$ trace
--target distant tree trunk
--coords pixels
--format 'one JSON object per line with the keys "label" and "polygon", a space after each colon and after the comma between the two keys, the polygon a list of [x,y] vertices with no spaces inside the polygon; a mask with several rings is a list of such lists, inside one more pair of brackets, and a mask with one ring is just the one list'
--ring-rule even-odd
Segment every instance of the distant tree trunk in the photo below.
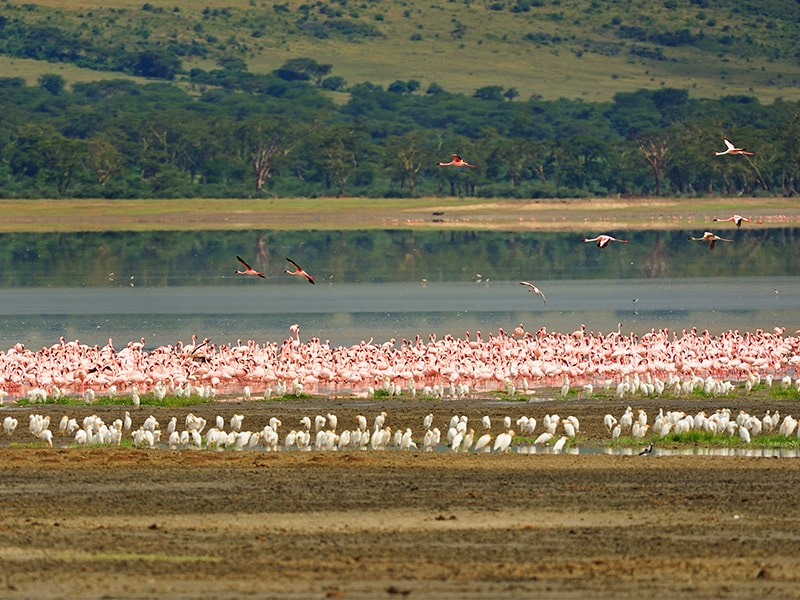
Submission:
{"label": "distant tree trunk", "polygon": [[668,161],[668,155],[670,144],[669,136],[665,134],[655,133],[642,135],[636,138],[637,145],[650,166],[651,172],[654,178],[655,190],[655,195],[658,196],[662,193],[660,186],[663,179],[663,174]]}
{"label": "distant tree trunk", "polygon": [[769,188],[760,171],[754,161],[750,159],[750,157],[744,154],[744,157],[753,169],[756,174],[759,182],[765,191],[769,191]]}
{"label": "distant tree trunk", "polygon": [[261,192],[266,181],[270,176],[271,166],[271,162],[274,157],[285,152],[279,143],[271,141],[260,141],[251,152],[251,158],[254,170],[254,174],[256,179],[256,188],[257,192]]}
{"label": "distant tree trunk", "polygon": [[266,122],[259,120],[252,120],[243,124],[238,130],[238,135],[242,142],[240,158],[245,161],[249,160],[255,180],[256,192],[262,192],[267,181],[271,176],[277,157],[288,154],[290,150],[287,131],[276,122]]}
{"label": "distant tree trunk", "polygon": [[407,182],[408,184],[411,196],[413,196],[417,178],[422,167],[422,163],[418,159],[416,149],[412,148],[405,150],[398,152],[398,156],[401,172],[401,191]]}

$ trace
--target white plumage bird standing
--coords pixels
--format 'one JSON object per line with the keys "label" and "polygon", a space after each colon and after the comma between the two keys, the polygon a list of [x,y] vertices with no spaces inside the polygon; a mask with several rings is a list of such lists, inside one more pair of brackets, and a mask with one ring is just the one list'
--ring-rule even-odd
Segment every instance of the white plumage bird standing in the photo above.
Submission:
{"label": "white plumage bird standing", "polygon": [[493,450],[501,453],[506,452],[510,446],[515,433],[512,429],[502,433],[497,436],[494,443]]}
{"label": "white plumage bird standing", "polygon": [[566,443],[569,438],[566,436],[561,436],[552,447],[552,451],[555,453],[560,453],[563,449]]}

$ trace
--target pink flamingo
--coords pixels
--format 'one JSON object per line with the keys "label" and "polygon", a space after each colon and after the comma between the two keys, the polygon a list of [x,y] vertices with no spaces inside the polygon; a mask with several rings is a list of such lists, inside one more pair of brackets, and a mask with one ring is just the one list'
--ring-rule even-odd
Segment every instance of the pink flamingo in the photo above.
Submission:
{"label": "pink flamingo", "polygon": [[246,275],[257,276],[261,278],[265,278],[263,273],[255,270],[248,264],[238,255],[236,257],[239,262],[244,266],[244,270],[237,270],[235,274]]}
{"label": "pink flamingo", "polygon": [[528,287],[528,291],[535,294],[539,295],[542,299],[546,305],[546,298],[544,293],[535,285],[529,282],[525,281],[519,281],[520,284]]}
{"label": "pink flamingo", "polygon": [[289,271],[288,269],[284,271],[286,274],[293,275],[297,275],[305,277],[307,281],[311,284],[315,284],[314,278],[306,272],[296,263],[292,260],[286,256],[286,260],[295,267],[295,271]]}
{"label": "pink flamingo", "polygon": [[743,222],[748,222],[753,223],[762,224],[762,220],[755,221],[737,214],[735,214],[730,217],[725,219],[720,219],[716,217],[713,218],[713,222],[723,222],[730,221],[734,222],[737,228],[740,228]]}
{"label": "pink flamingo", "polygon": [[477,165],[470,164],[463,160],[460,156],[456,154],[452,154],[453,158],[450,162],[444,163],[446,162],[438,162],[437,165],[440,166],[447,166],[464,167],[477,168]]}
{"label": "pink flamingo", "polygon": [[[781,327],[744,334],[734,330],[713,337],[709,332],[657,330],[638,336],[620,334],[620,328],[607,334],[589,332],[584,324],[574,334],[549,332],[543,327],[530,336],[521,324],[511,337],[500,331],[499,335],[452,337],[420,336],[397,347],[394,340],[376,346],[371,341],[348,347],[334,347],[315,338],[302,343],[298,325],[292,325],[290,338],[283,343],[218,345],[192,337],[192,345],[161,346],[147,352],[134,341],[117,352],[109,345],[104,348],[65,341],[34,353],[20,343],[0,355],[0,374],[3,378],[0,396],[21,396],[34,387],[53,386],[53,394],[75,393],[136,384],[142,393],[160,381],[168,386],[202,385],[223,393],[240,392],[243,386],[257,382],[289,384],[296,379],[309,389],[325,389],[341,380],[364,392],[377,381],[404,379],[426,386],[445,380],[469,385],[472,389],[493,389],[524,377],[541,386],[559,386],[566,376],[574,386],[579,380],[588,383],[631,376],[660,378],[705,376],[745,378],[755,372],[779,376],[795,372],[800,359],[793,354],[799,339]],[[508,357],[535,356],[536,361],[514,361],[512,368]]]}
{"label": "pink flamingo", "polygon": [[736,147],[728,138],[724,138],[724,142],[727,150],[721,152],[717,151],[713,152],[715,156],[719,156],[727,154],[735,154],[748,155],[752,156],[754,153],[745,150],[741,148]]}
{"label": "pink flamingo", "polygon": [[586,242],[595,242],[598,248],[604,249],[608,246],[610,242],[628,243],[628,240],[622,239],[618,239],[606,234],[602,234],[598,236],[593,238],[585,238],[581,241]]}
{"label": "pink flamingo", "polygon": [[734,240],[722,238],[709,231],[705,231],[702,237],[689,237],[688,240],[693,241],[700,241],[709,243],[709,249],[712,251],[717,241],[732,242]]}

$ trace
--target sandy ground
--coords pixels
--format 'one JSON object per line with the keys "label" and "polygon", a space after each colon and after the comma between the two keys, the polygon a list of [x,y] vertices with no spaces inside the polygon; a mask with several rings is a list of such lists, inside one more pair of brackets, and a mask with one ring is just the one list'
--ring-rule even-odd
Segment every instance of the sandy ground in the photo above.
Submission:
{"label": "sandy ground", "polygon": [[715,229],[734,229],[731,223],[712,223],[712,217],[728,218],[734,212],[761,222],[744,226],[761,228],[794,227],[800,220],[800,208],[794,198],[615,198],[518,200],[433,197],[395,200],[358,198],[317,200],[297,198],[246,200],[224,199],[171,199],[168,203],[149,200],[96,200],[88,199],[30,200],[0,199],[0,232],[21,232],[199,230],[287,230],[322,229],[326,230],[391,229],[534,231],[612,231],[698,229],[716,225]]}
{"label": "sandy ground", "polygon": [[[800,459],[689,456],[649,456],[408,453],[396,451],[342,452],[184,451],[30,446],[26,429],[28,409],[3,409],[21,420],[18,430],[0,440],[0,598],[241,598],[247,596],[285,598],[506,598],[537,597],[703,598],[800,597]],[[590,445],[605,438],[601,415],[625,410],[621,402],[582,400],[538,403],[301,401],[289,403],[216,404],[177,409],[141,409],[133,415],[135,428],[152,412],[164,427],[170,416],[245,414],[245,428],[261,428],[272,415],[282,418],[284,435],[303,415],[336,412],[341,426],[354,427],[356,412],[371,418],[385,409],[389,426],[421,428],[422,416],[431,411],[440,427],[454,414],[466,414],[478,429],[481,414],[489,414],[498,427],[503,416],[577,415],[582,423],[581,439]],[[791,412],[793,405],[727,399],[679,402],[687,412],[728,407],[760,414],[767,408]],[[124,408],[41,406],[35,410],[58,420],[62,414],[79,417],[95,412],[109,422],[123,413]],[[632,401],[653,417],[659,408],[672,409],[668,401]]]}

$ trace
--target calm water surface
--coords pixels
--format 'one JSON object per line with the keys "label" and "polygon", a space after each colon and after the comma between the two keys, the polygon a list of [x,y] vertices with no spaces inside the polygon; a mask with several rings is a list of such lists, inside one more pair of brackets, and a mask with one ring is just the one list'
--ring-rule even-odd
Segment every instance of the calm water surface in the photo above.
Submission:
{"label": "calm water surface", "polygon": [[[0,275],[0,348],[21,341],[32,348],[55,343],[60,336],[98,345],[112,337],[117,346],[144,337],[148,347],[189,339],[193,333],[221,344],[251,339],[260,342],[280,342],[289,336],[289,325],[300,324],[303,339],[314,336],[343,346],[372,338],[377,342],[429,334],[463,336],[466,331],[492,333],[524,324],[527,330],[573,331],[585,323],[587,330],[643,333],[652,328],[725,330],[785,327],[792,332],[800,326],[800,230],[719,231],[736,240],[712,251],[685,238],[699,232],[631,233],[631,243],[602,250],[580,242],[580,235],[389,231],[336,233],[322,232],[235,232],[0,236],[7,250]],[[315,287],[282,273],[289,255],[318,277]],[[235,276],[237,253],[267,274],[267,280]],[[547,294],[547,305],[516,282],[521,279],[534,281]]]}
{"label": "calm water surface", "polygon": [[90,344],[104,344],[110,336],[119,344],[144,337],[148,346],[173,343],[196,334],[219,343],[234,343],[237,339],[280,342],[288,337],[290,324],[300,324],[303,339],[314,335],[335,345],[348,345],[372,338],[377,342],[429,334],[463,336],[465,332],[497,333],[498,327],[510,331],[522,322],[528,330],[573,331],[584,323],[588,330],[611,331],[620,327],[625,334],[663,327],[678,330],[695,326],[716,333],[729,329],[751,330],[782,325],[793,330],[800,325],[800,278],[770,278],[595,281],[542,281],[538,284],[547,292],[547,304],[514,281],[482,283],[335,284],[279,286],[127,288],[21,288],[1,290],[0,297],[0,348],[21,341],[30,347],[53,344],[61,335]]}

